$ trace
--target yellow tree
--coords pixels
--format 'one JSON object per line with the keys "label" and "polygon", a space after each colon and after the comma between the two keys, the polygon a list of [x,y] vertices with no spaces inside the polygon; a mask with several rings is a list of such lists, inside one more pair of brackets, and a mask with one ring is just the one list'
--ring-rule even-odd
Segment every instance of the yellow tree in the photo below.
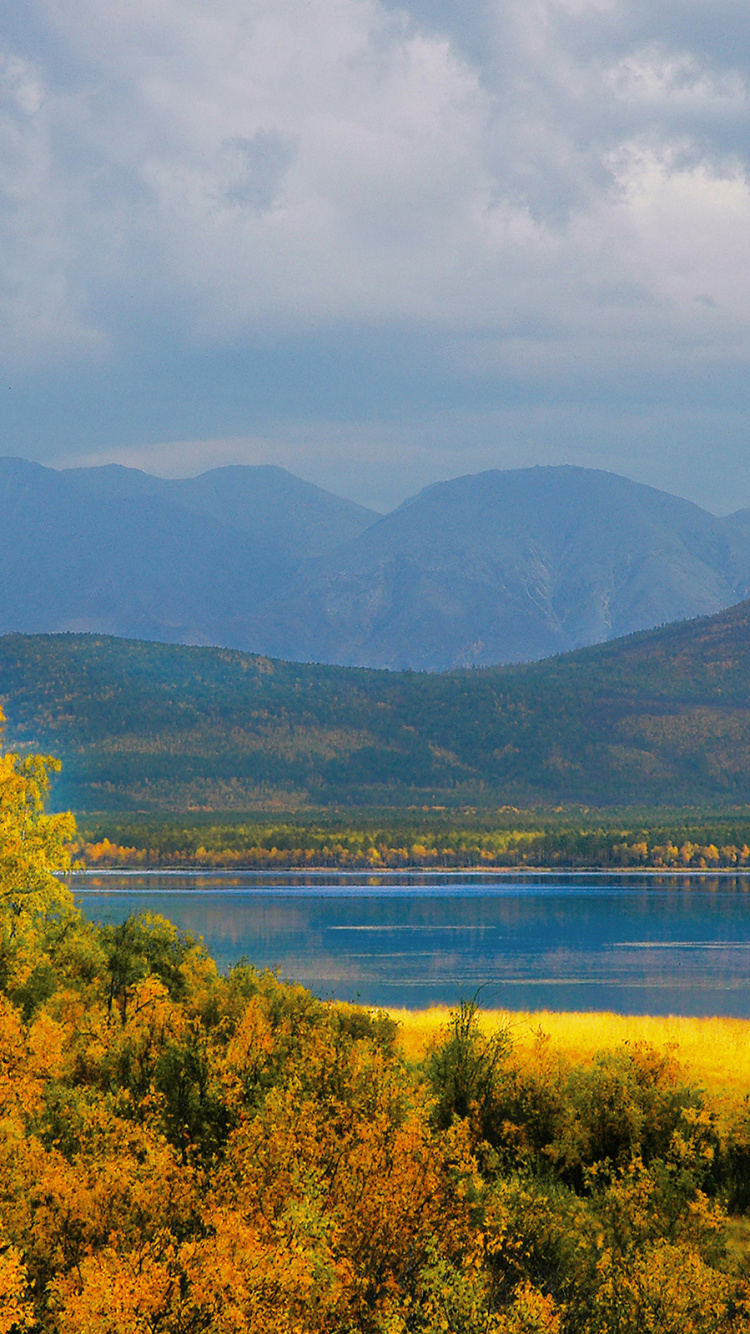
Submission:
{"label": "yellow tree", "polygon": [[45,814],[45,805],[50,786],[50,775],[61,768],[58,760],[48,756],[32,755],[23,757],[11,751],[4,753],[5,717],[0,708],[0,975],[6,985],[20,986],[37,962],[40,942],[45,926],[67,915],[73,908],[72,898],[66,887],[56,879],[54,872],[66,869],[70,863],[66,847],[76,830],[73,814]]}

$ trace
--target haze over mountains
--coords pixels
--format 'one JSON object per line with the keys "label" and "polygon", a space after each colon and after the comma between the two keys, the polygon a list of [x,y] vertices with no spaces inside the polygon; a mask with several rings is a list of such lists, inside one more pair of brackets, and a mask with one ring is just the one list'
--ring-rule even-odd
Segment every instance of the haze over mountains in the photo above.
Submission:
{"label": "haze over mountains", "polygon": [[222,467],[192,479],[166,480],[118,466],[57,471],[17,459],[0,458],[0,632],[94,631],[128,637],[239,648],[294,660],[432,670],[530,660],[672,621],[717,612],[750,594],[750,510],[719,519],[694,504],[606,472],[570,467],[493,471],[431,486],[385,517],[271,467]]}
{"label": "haze over mountains", "polygon": [[360,533],[379,516],[273,467],[225,467],[192,479],[165,480],[117,465],[57,471],[18,459],[0,458],[0,631],[94,631],[173,642],[245,646],[247,616],[290,584],[305,564]]}
{"label": "haze over mountains", "polygon": [[274,656],[355,665],[441,669],[536,659],[667,622],[714,612],[745,598],[750,581],[750,514],[743,512],[720,520],[690,503],[605,472],[568,467],[538,468],[507,472],[493,471],[431,486],[323,560],[315,571],[253,620],[253,641]]}

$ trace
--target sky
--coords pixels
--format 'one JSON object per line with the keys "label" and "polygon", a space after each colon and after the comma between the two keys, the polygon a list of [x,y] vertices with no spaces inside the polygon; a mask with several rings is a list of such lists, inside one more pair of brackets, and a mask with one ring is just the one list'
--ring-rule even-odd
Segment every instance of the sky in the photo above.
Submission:
{"label": "sky", "polygon": [[750,117],[750,5],[741,0],[302,0],[26,0],[2,10],[0,37],[0,452],[60,467],[120,462],[166,476],[190,475],[226,463],[271,463],[384,511],[435,480],[489,468],[568,463],[605,468],[689,498],[719,513],[750,504]]}

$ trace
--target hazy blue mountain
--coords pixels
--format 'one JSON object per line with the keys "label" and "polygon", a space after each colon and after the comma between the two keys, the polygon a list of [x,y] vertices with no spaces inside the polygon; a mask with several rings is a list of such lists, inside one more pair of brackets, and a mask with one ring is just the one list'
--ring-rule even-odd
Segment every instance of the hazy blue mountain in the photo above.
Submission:
{"label": "hazy blue mountain", "polygon": [[606,472],[572,467],[539,467],[513,471],[492,471],[433,485],[321,561],[312,572],[251,620],[247,632],[247,645],[279,657],[346,664],[437,669],[535,659],[683,618],[713,613],[744,598],[750,582],[750,511],[720,520],[690,502]]}
{"label": "hazy blue mountain", "polygon": [[718,519],[694,504],[606,472],[569,467],[492,471],[430,486],[385,518],[272,467],[222,467],[192,479],[166,480],[118,466],[57,471],[15,459],[0,459],[0,632],[90,631],[156,640],[235,647],[288,659],[396,668],[435,669],[531,660],[676,620],[716,612],[750,595],[750,510]]}
{"label": "hazy blue mountain", "polygon": [[57,471],[17,459],[0,458],[0,632],[90,630],[169,641],[244,646],[244,623],[249,613],[284,588],[308,562],[354,536],[378,516],[274,467],[223,467],[193,479],[165,480],[119,466]]}

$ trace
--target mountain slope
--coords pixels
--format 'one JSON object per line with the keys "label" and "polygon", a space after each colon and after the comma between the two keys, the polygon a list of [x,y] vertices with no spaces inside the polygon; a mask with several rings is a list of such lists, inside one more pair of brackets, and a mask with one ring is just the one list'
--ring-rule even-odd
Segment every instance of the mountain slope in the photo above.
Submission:
{"label": "mountain slope", "polygon": [[407,804],[488,805],[573,802],[591,804],[750,803],[750,601],[713,617],[674,625],[526,666],[427,674],[294,664],[231,651],[128,641],[91,635],[0,637],[0,699],[7,712],[12,743],[59,753],[66,765],[56,801],[86,810],[229,809],[307,804],[378,805]]}
{"label": "mountain slope", "polygon": [[357,534],[377,517],[373,512],[334,496],[277,468],[225,468],[192,479],[166,480],[117,466],[59,472],[17,459],[0,459],[0,631],[92,630],[179,642],[245,644],[243,624],[248,612],[277,594],[308,562]]}
{"label": "mountain slope", "polygon": [[432,670],[533,660],[670,621],[717,612],[750,594],[750,511],[719,519],[691,503],[605,472],[569,467],[487,472],[431,486],[385,518],[272,467],[215,469],[196,478],[168,480],[118,466],[57,471],[18,460],[0,460],[0,632],[86,631],[178,643],[217,644],[299,661]]}
{"label": "mountain slope", "polygon": [[434,485],[330,555],[308,576],[249,621],[247,641],[273,656],[381,667],[438,669],[534,659],[670,621],[714,612],[744,597],[750,586],[750,525],[739,516],[722,521],[688,502],[602,471],[563,467],[490,472]]}

